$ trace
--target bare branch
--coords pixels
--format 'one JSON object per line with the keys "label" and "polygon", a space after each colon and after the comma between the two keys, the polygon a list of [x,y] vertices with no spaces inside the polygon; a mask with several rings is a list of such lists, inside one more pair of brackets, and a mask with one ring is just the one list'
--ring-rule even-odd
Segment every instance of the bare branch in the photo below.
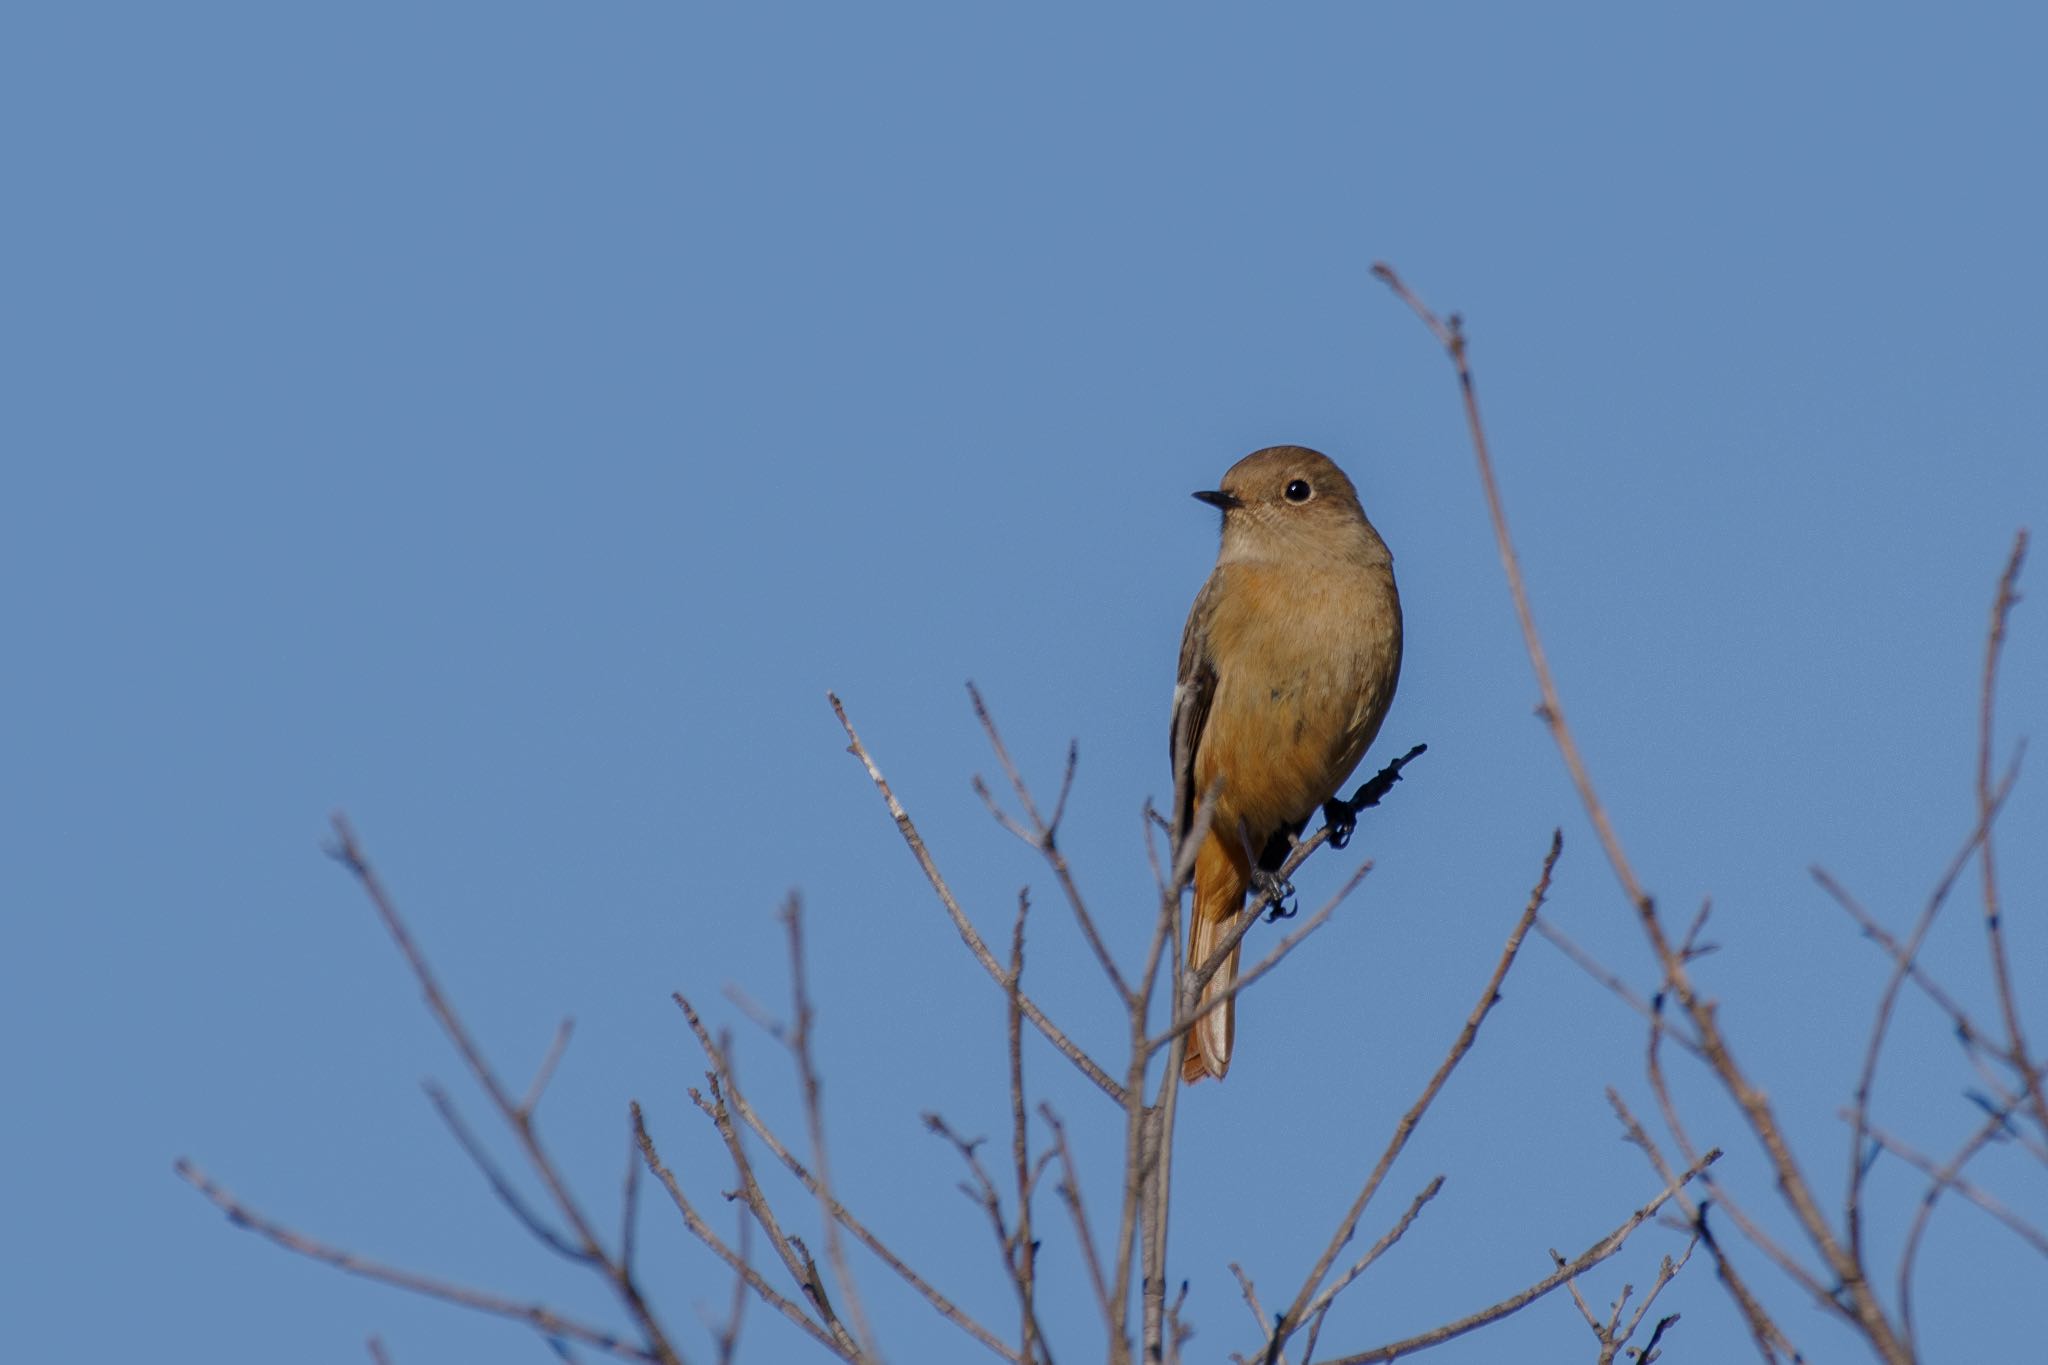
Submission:
{"label": "bare branch", "polygon": [[750,1259],[733,1250],[712,1230],[684,1192],[672,1171],[662,1160],[645,1125],[638,1102],[631,1107],[634,1129],[644,1161],[670,1196],[691,1233],[738,1274],[756,1295],[834,1355],[847,1360],[858,1358],[847,1353],[839,1340],[794,1302],[775,1289],[751,1266]]}

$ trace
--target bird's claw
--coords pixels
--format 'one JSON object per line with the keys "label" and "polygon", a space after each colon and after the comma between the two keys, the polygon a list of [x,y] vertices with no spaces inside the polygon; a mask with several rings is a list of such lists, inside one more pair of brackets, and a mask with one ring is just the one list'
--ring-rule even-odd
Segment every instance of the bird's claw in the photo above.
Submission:
{"label": "bird's claw", "polygon": [[1258,906],[1265,914],[1268,922],[1293,917],[1298,909],[1292,904],[1296,894],[1290,882],[1277,874],[1261,868],[1252,872],[1251,889],[1256,897]]}

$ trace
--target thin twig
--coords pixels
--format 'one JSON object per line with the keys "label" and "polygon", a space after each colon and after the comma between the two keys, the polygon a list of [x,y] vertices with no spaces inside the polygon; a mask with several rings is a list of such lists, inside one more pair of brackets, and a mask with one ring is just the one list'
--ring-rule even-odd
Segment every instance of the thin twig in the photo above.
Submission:
{"label": "thin twig", "polygon": [[[1651,1287],[1639,1302],[1636,1312],[1615,1343],[1617,1350],[1625,1346],[1639,1328],[1657,1298],[1689,1261],[1700,1240],[1696,1232],[1684,1252],[1675,1262],[1668,1255],[1662,1258],[1658,1274]],[[1673,1314],[1660,1319],[1653,1327],[1652,1335],[1638,1354],[1638,1365],[1649,1365],[1654,1359],[1658,1342],[1669,1327],[1678,1321],[1679,1315]]]}
{"label": "thin twig", "polygon": [[629,1119],[629,1138],[626,1168],[622,1183],[620,1221],[620,1266],[629,1277],[633,1272],[637,1243],[641,1162],[639,1157],[637,1137],[632,1131]]}
{"label": "thin twig", "polygon": [[726,1097],[727,1087],[738,1083],[729,1048],[719,1048],[722,1063],[706,1075],[710,1098],[694,1087],[688,1092],[692,1102],[710,1119],[728,1151],[741,1185],[736,1195],[753,1216],[792,1279],[810,1302],[836,1352],[849,1361],[866,1359],[857,1341],[838,1315],[816,1266],[798,1238],[784,1231],[755,1174],[742,1136],[733,1121]]}
{"label": "thin twig", "polygon": [[1445,1178],[1440,1173],[1417,1195],[1395,1224],[1340,1276],[1324,1289],[1311,1306],[1302,1359],[1312,1362],[1323,1323],[1339,1294],[1358,1278],[1402,1237],[1424,1208],[1441,1191]]}
{"label": "thin twig", "polygon": [[[460,1018],[356,838],[346,817],[337,812],[331,822],[334,838],[328,852],[356,878],[417,982],[432,1014],[519,1143],[530,1169],[545,1187],[570,1236],[562,1239],[580,1248],[584,1258],[601,1273],[647,1343],[647,1349],[664,1362],[680,1359],[631,1273],[606,1252],[590,1220],[541,1141],[532,1107],[514,1100]],[[537,1104],[549,1062],[529,1095]]]}
{"label": "thin twig", "polygon": [[[1802,1358],[1729,1260],[1708,1227],[1705,1202],[1696,1202],[1681,1188],[1676,1199],[1697,1240],[1707,1246],[1718,1277],[1735,1302],[1766,1365],[1777,1365],[1781,1350],[1795,1362]],[[1626,1140],[1641,1150],[1659,1178],[1669,1182],[1673,1177],[1672,1167],[1617,1091],[1609,1086],[1605,1093],[1624,1129]]]}
{"label": "thin twig", "polygon": [[822,1090],[810,1046],[814,1013],[808,991],[800,899],[792,892],[780,911],[788,939],[794,1016],[788,1045],[798,1071],[824,1230],[827,1256],[837,1280],[840,1299],[845,1303],[865,1357],[880,1358],[873,1331],[846,1258],[838,1220],[830,1213],[835,1204],[824,1126]]}
{"label": "thin twig", "polygon": [[[1003,969],[958,902],[914,824],[855,731],[839,698],[828,692],[828,698],[849,739],[849,750],[861,763],[882,798],[900,834],[920,866],[960,936],[994,982],[1002,985]],[[1125,1103],[1124,1088],[1044,1014],[1036,1003],[1025,994],[1019,998],[1025,1015],[1067,1059],[1117,1103]]]}
{"label": "thin twig", "polygon": [[565,1258],[580,1264],[596,1264],[596,1259],[587,1250],[572,1244],[554,1229],[548,1226],[526,1202],[461,1118],[447,1092],[435,1082],[424,1083],[425,1093],[459,1145],[491,1186],[496,1197],[535,1238]]}
{"label": "thin twig", "polygon": [[1469,435],[1510,593],[1543,701],[1540,711],[1619,884],[1664,972],[1668,987],[1694,1030],[1709,1067],[1742,1114],[1746,1125],[1770,1162],[1781,1198],[1842,1292],[1823,1296],[1822,1305],[1851,1319],[1886,1365],[1911,1365],[1910,1352],[1886,1314],[1859,1261],[1836,1235],[1785,1139],[1766,1096],[1744,1073],[1719,1027],[1714,1007],[1700,996],[1690,979],[1684,951],[1673,944],[1653,901],[1635,873],[1594,786],[1570,726],[1536,626],[1491,459],[1460,319],[1440,319],[1383,262],[1372,269],[1411,309],[1446,350],[1457,375]]}
{"label": "thin twig", "polygon": [[2021,1075],[2022,1092],[2044,1137],[2048,1137],[2048,1095],[2044,1095],[2040,1072],[2032,1062],[2018,1010],[2004,937],[1991,825],[1994,800],[1992,777],[1993,729],[1997,675],[2010,614],[2019,597],[2015,588],[2028,546],[2028,533],[2023,529],[2016,534],[1991,610],[1981,690],[1976,787],[1980,818],[1984,826],[1980,863],[1982,871],[1985,930],[1996,990],[2006,1030],[2008,1048]]}
{"label": "thin twig", "polygon": [[[1372,869],[1372,862],[1362,863],[1333,897],[1289,934],[1254,967],[1234,978],[1231,983],[1172,1021],[1162,1033],[1146,1041],[1146,1052],[1155,1054],[1186,1033],[1210,1013],[1236,998],[1282,962],[1300,943],[1326,923]],[[1199,992],[1261,914],[1255,905],[1240,910],[1236,921],[1206,961],[1195,968],[1195,989]]]}
{"label": "thin twig", "polygon": [[1393,1135],[1276,1329],[1276,1337],[1282,1342],[1304,1323],[1307,1309],[1344,1246],[1351,1240],[1370,1200],[1453,1071],[1471,1048],[1482,1024],[1500,997],[1500,988],[1548,892],[1551,877],[1562,848],[1561,831],[1555,831],[1540,874],[1479,999],[1442,1062],[1421,1093],[1397,1124]]}
{"label": "thin twig", "polygon": [[1555,685],[1533,617],[1518,557],[1514,550],[1477,403],[1475,382],[1467,359],[1465,339],[1460,318],[1440,319],[1385,263],[1376,263],[1371,271],[1410,307],[1448,353],[1457,373],[1468,426],[1497,543],[1526,648],[1536,674],[1542,698],[1542,716],[1560,750],[1581,801],[1629,901],[1647,914],[1648,900],[1607,817],[1563,713],[1561,698]]}
{"label": "thin twig", "polygon": [[690,1232],[740,1276],[755,1295],[840,1359],[856,1359],[844,1350],[839,1340],[804,1311],[798,1304],[775,1289],[752,1266],[749,1258],[733,1250],[713,1231],[689,1199],[670,1168],[663,1162],[647,1129],[637,1101],[631,1107],[634,1129],[644,1161],[670,1196]]}
{"label": "thin twig", "polygon": [[1539,935],[1563,952],[1568,959],[1619,999],[1648,1023],[1665,1029],[1668,1037],[1693,1056],[1701,1056],[1699,1046],[1689,1038],[1670,1028],[1668,1021],[1661,1022],[1651,1005],[1639,995],[1616,973],[1606,967],[1560,929],[1549,916],[1539,916],[1533,927]]}
{"label": "thin twig", "polygon": [[[1016,1361],[1015,1351],[923,1279],[846,1207],[832,1198],[829,1211],[858,1241],[924,1298],[942,1316],[1004,1359]],[[814,1197],[821,1193],[815,1177],[759,1115],[745,1095],[728,1074],[726,1095],[730,1106],[780,1162]],[[679,993],[672,996],[713,1068],[724,1067],[723,1053],[689,1000]]]}
{"label": "thin twig", "polygon": [[[1918,955],[1950,891],[1975,851],[1981,847],[1988,858],[1991,828],[2018,774],[2017,758],[1989,800],[1980,802],[1975,826],[1934,889],[1903,944],[1877,929],[1875,933],[1893,957],[1893,966],[1877,1004],[1850,1110],[1851,1137],[1845,1200],[1845,1235],[1852,1255],[1862,1260],[1863,1193],[1870,1164],[1866,1150],[1870,1132],[1870,1109],[1878,1063],[1903,983],[1918,972]],[[1818,868],[1813,873],[1853,917],[1868,921],[1860,906]],[[1975,1035],[1975,1028],[1957,1007],[1949,1013],[1966,1040]]]}
{"label": "thin twig", "polygon": [[1053,872],[1093,954],[1122,1003],[1129,1005],[1132,993],[1096,927],[1057,840],[1058,827],[1074,780],[1078,759],[1078,744],[1070,744],[1058,799],[1050,820],[1042,818],[1026,783],[1010,755],[978,689],[971,682],[966,685],[976,715],[1031,825],[1027,830],[1001,811],[982,779],[975,777],[973,786],[998,821],[1041,853]]}
{"label": "thin twig", "polygon": [[[1880,1128],[1872,1126],[1871,1137],[1881,1148],[1898,1156],[1934,1180],[1936,1188],[1952,1189],[2009,1229],[2042,1255],[2048,1256],[2048,1234],[2029,1223],[1986,1192],[1958,1174],[1964,1162],[1953,1157],[1949,1162],[1937,1164],[1934,1159]],[[1977,1148],[1994,1139],[2006,1126],[2007,1115],[1995,1113],[1987,1118],[1967,1147]],[[1922,1202],[1931,1204],[1935,1190],[1931,1189]]]}
{"label": "thin twig", "polygon": [[679,1358],[628,1342],[609,1331],[560,1314],[542,1305],[517,1302],[494,1294],[393,1267],[302,1235],[252,1210],[186,1160],[181,1159],[173,1166],[177,1174],[219,1208],[235,1225],[253,1231],[288,1250],[344,1272],[494,1316],[525,1322],[542,1334],[575,1340],[619,1358],[647,1362],[673,1361]]}
{"label": "thin twig", "polygon": [[[1163,1365],[1170,1351],[1176,1349],[1172,1323],[1173,1314],[1166,1303],[1167,1271],[1167,1236],[1172,1200],[1172,1157],[1186,1036],[1184,1032],[1167,1047],[1167,1063],[1159,1076],[1154,1104],[1142,1116],[1140,1159],[1143,1164],[1144,1207],[1142,1212],[1143,1348],[1146,1365]],[[1140,1048],[1143,1022],[1142,1007],[1133,1013],[1132,1089],[1141,1084],[1148,1054]],[[1183,991],[1196,990],[1183,976]],[[1176,896],[1175,928],[1179,921]]]}
{"label": "thin twig", "polygon": [[[1682,1315],[1674,1313],[1661,1318],[1654,1326],[1650,1336],[1638,1357],[1638,1365],[1651,1365],[1659,1357],[1657,1348],[1666,1332],[1680,1321]],[[1686,1254],[1689,1260],[1690,1248]]]}
{"label": "thin twig", "polygon": [[2009,1112],[1993,1112],[1944,1164],[1937,1165],[1932,1159],[1879,1129],[1871,1129],[1872,1140],[1882,1149],[1894,1153],[1929,1177],[1929,1185],[1920,1200],[1901,1252],[1896,1279],[1902,1329],[1909,1343],[1916,1344],[1913,1283],[1918,1253],[1940,1195],[1953,1188],[2042,1253],[2048,1256],[2048,1238],[1960,1175],[1969,1161],[2008,1126]]}
{"label": "thin twig", "polygon": [[962,1183],[960,1190],[982,1209],[989,1220],[1006,1270],[1019,1295],[1020,1310],[1025,1316],[1024,1340],[1026,1351],[1019,1356],[1028,1365],[1044,1359],[1042,1330],[1037,1322],[1034,1303],[1029,1293],[1029,1282],[1020,1271],[1020,1236],[1010,1229],[1003,1213],[999,1189],[977,1153],[983,1139],[964,1139],[936,1113],[928,1112],[923,1116],[927,1128],[953,1145],[972,1175],[973,1183]]}
{"label": "thin twig", "polygon": [[1113,1334],[1118,1330],[1117,1315],[1110,1301],[1109,1290],[1091,1226],[1086,1215],[1078,1174],[1063,1123],[1049,1104],[1041,1102],[1037,1110],[1052,1132],[1054,1148],[1061,1167],[1061,1179],[1056,1187],[1056,1193],[1068,1210],[1075,1227],[1084,1265],[1106,1326]]}
{"label": "thin twig", "polygon": [[735,1365],[747,1304],[750,1298],[747,1270],[750,1264],[752,1224],[745,1210],[737,1213],[737,1257],[742,1268],[735,1273],[727,1314],[722,1322],[712,1328],[719,1365]]}
{"label": "thin twig", "polygon": [[574,1025],[573,1018],[564,1018],[559,1025],[555,1035],[519,1105],[519,1112],[530,1115],[535,1111],[570,1041]]}
{"label": "thin twig", "polygon": [[[1566,1281],[1566,1288],[1570,1297],[1602,1348],[1597,1359],[1597,1365],[1610,1365],[1613,1354],[1612,1342],[1620,1312],[1633,1291],[1632,1286],[1624,1284],[1621,1296],[1612,1304],[1612,1318],[1605,1324],[1598,1318],[1580,1290],[1576,1278]],[[1568,1264],[1568,1260],[1552,1248],[1548,1251],[1555,1268],[1562,1269]]]}
{"label": "thin twig", "polygon": [[1465,1317],[1423,1333],[1331,1361],[1326,1365],[1365,1365],[1392,1360],[1441,1343],[1508,1316],[1616,1254],[1631,1234],[1721,1154],[1717,1149],[1685,1172],[1652,1200],[1570,1262],[1520,1292]]}
{"label": "thin twig", "polygon": [[[1228,1268],[1236,1279],[1240,1288],[1241,1295],[1260,1331],[1269,1331],[1274,1325],[1274,1320],[1266,1313],[1251,1279],[1238,1262],[1229,1262]],[[1278,1336],[1269,1334],[1267,1349],[1259,1355],[1259,1365],[1287,1365],[1286,1357],[1279,1350]],[[1233,1353],[1233,1359],[1240,1362],[1246,1361],[1244,1356]]]}
{"label": "thin twig", "polygon": [[1022,1013],[1020,1000],[1026,922],[1029,909],[1029,894],[1019,891],[1007,976],[1006,1044],[1011,1121],[1011,1152],[1017,1211],[1010,1268],[1020,1299],[1020,1355],[1026,1362],[1036,1360],[1040,1352],[1036,1305],[1036,1249],[1032,1219],[1033,1171],[1030,1156],[1022,1055]]}
{"label": "thin twig", "polygon": [[[1854,1320],[1856,1315],[1828,1293],[1822,1280],[1768,1234],[1759,1221],[1727,1190],[1708,1182],[1721,1210],[1746,1238],[1767,1256],[1793,1282],[1833,1312]],[[1670,1034],[1669,1029],[1653,1026],[1648,1036],[1645,1058],[1645,1071],[1661,1115],[1684,1162],[1694,1161],[1698,1150],[1678,1109],[1662,1062],[1661,1041]],[[1742,1089],[1749,1090],[1747,1078],[1737,1074]]]}

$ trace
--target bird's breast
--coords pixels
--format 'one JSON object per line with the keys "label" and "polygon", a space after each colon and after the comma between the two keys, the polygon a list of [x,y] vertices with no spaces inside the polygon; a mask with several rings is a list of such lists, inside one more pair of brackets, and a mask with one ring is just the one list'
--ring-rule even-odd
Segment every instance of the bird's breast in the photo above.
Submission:
{"label": "bird's breast", "polygon": [[1239,563],[1218,568],[1222,577],[1207,624],[1208,653],[1217,671],[1216,688],[1197,754],[1198,785],[1222,779],[1219,814],[1243,823],[1259,838],[1304,819],[1333,794],[1359,761],[1385,715],[1398,675],[1401,646],[1400,610],[1390,571],[1383,565],[1322,565],[1307,569]]}

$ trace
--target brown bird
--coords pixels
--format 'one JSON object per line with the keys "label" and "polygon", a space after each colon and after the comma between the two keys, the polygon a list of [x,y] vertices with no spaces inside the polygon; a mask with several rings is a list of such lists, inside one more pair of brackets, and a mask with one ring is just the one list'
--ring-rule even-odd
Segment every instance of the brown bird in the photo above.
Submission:
{"label": "brown bird", "polygon": [[[1402,654],[1402,622],[1390,551],[1363,512],[1353,484],[1327,456],[1300,446],[1274,446],[1246,456],[1225,474],[1220,488],[1192,495],[1222,511],[1221,544],[1215,568],[1193,603],[1181,646],[1172,725],[1180,844],[1204,795],[1215,785],[1214,816],[1194,862],[1188,964],[1197,969],[1215,952],[1253,885],[1268,891],[1295,838],[1356,767],[1378,731],[1395,691]],[[1234,1000],[1209,1013],[1188,1035],[1183,1072],[1186,1081],[1226,1075],[1232,1049]],[[1204,990],[1205,1002],[1236,978],[1240,947],[1233,947]]]}

